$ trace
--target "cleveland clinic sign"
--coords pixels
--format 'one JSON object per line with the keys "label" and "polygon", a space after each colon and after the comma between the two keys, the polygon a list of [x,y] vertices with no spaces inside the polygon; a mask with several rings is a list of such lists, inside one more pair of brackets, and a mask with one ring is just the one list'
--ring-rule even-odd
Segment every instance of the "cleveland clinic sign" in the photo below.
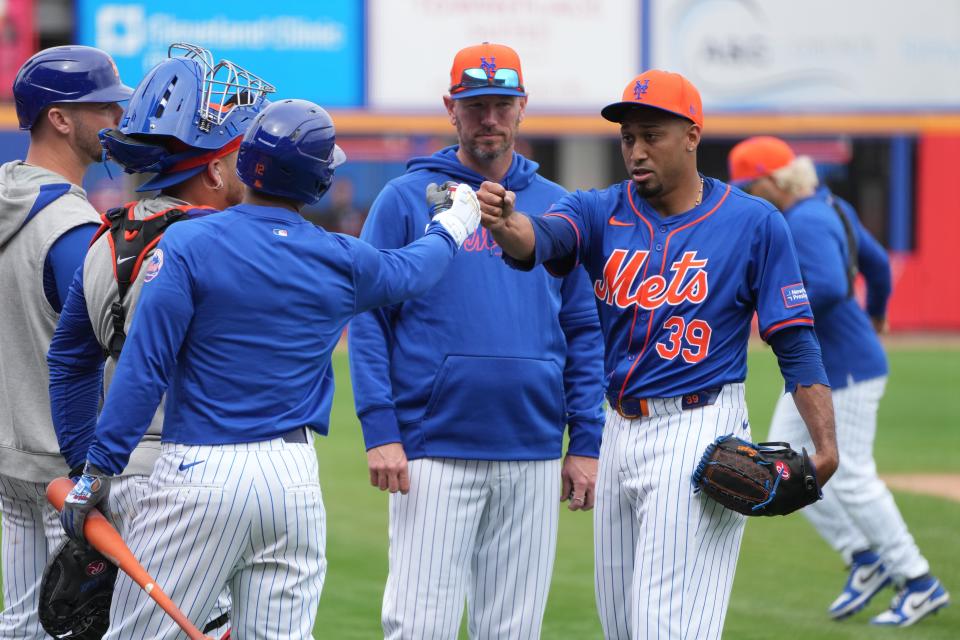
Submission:
{"label": "cleveland clinic sign", "polygon": [[192,42],[209,48],[217,59],[225,58],[247,67],[276,86],[280,97],[297,97],[309,99],[331,106],[359,106],[363,100],[362,14],[358,3],[347,0],[318,3],[299,12],[267,13],[262,2],[247,0],[232,3],[229,15],[210,12],[205,3],[147,1],[125,4],[78,0],[78,32],[79,42],[107,50],[116,60],[122,76],[128,84],[135,84],[144,73],[167,55],[167,47],[174,42]]}

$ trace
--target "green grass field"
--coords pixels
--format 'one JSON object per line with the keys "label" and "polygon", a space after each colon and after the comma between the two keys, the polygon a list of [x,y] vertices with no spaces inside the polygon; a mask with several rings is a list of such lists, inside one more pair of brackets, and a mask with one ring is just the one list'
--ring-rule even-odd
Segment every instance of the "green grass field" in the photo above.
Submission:
{"label": "green grass field", "polygon": [[[735,640],[785,638],[842,639],[893,638],[955,640],[960,637],[960,606],[949,607],[910,629],[878,629],[867,624],[869,616],[885,608],[894,591],[882,592],[867,610],[840,624],[827,619],[825,611],[847,577],[841,562],[801,515],[784,518],[751,520],[746,532],[724,637]],[[320,471],[328,517],[328,573],[320,605],[315,638],[370,639],[380,636],[379,613],[386,572],[386,496],[369,486],[359,427],[353,409],[346,357],[339,353],[336,360],[338,386],[330,437],[319,443]],[[891,353],[891,377],[881,411],[876,457],[881,472],[960,472],[960,394],[953,390],[951,381],[960,380],[960,351],[896,350]],[[557,557],[543,633],[545,639],[585,640],[601,637],[594,601],[592,575],[592,525],[590,515],[562,510]],[[896,498],[914,535],[939,577],[960,598],[960,503],[897,492]],[[751,351],[747,386],[753,433],[764,437],[782,380],[769,349]]]}
{"label": "green grass field", "polygon": [[[825,611],[847,577],[841,562],[802,516],[751,520],[747,528],[724,637],[733,640],[802,638],[848,640],[881,638],[945,640],[960,638],[960,606],[950,607],[910,629],[876,629],[867,624],[868,617],[886,607],[894,591],[883,591],[867,610],[840,624],[827,619]],[[320,473],[328,520],[327,550],[329,567],[318,614],[315,638],[366,639],[380,638],[379,613],[386,572],[386,495],[369,486],[359,426],[354,413],[346,355],[335,354],[337,389],[330,436],[318,442]],[[960,379],[960,351],[895,349],[890,352],[891,377],[881,410],[876,456],[880,472],[960,472],[960,396],[951,383]],[[560,523],[558,552],[543,633],[544,639],[601,639],[592,586],[592,525],[590,515],[562,510]],[[897,492],[897,501],[916,539],[942,582],[960,598],[960,503]],[[781,381],[773,356],[765,349],[750,352],[747,390],[753,432],[759,440],[765,435]]]}

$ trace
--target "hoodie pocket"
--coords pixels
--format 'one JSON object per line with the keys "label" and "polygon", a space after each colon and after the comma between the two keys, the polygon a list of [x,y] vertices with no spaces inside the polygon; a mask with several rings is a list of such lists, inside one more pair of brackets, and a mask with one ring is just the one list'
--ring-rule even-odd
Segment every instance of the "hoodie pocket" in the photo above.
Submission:
{"label": "hoodie pocket", "polygon": [[547,359],[448,355],[435,380],[422,422],[422,428],[427,455],[487,459],[541,459],[560,456],[566,412],[562,370],[556,362]]}

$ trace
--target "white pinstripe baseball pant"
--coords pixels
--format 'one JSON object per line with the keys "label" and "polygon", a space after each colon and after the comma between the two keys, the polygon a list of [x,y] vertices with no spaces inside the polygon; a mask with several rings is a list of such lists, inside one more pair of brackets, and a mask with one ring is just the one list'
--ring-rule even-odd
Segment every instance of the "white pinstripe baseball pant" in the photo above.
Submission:
{"label": "white pinstripe baseball pant", "polygon": [[[149,494],[150,488],[149,476],[141,475],[118,476],[110,482],[109,497],[109,504],[111,520],[123,539],[126,540],[134,519],[142,508]],[[219,597],[209,619],[216,619],[230,612],[231,605],[229,589],[224,588]],[[210,631],[208,635],[215,638],[220,638],[230,626],[228,622]],[[197,624],[202,629],[205,625]]]}
{"label": "white pinstripe baseball pant", "polygon": [[484,461],[429,458],[409,461],[411,486],[409,494],[391,494],[389,505],[389,573],[384,596],[382,621],[385,639],[456,639],[466,598],[469,634],[472,639],[512,639],[539,638],[555,557],[560,490],[560,460],[532,461]]}
{"label": "white pinstripe baseball pant", "polygon": [[0,617],[0,639],[44,640],[50,637],[42,630],[37,612],[39,599],[39,584],[49,558],[66,538],[60,524],[57,512],[47,501],[45,496],[46,484],[26,481],[0,475],[0,507],[2,511],[2,562],[4,609]]}
{"label": "white pinstripe baseball pant", "polygon": [[[835,416],[840,465],[831,480],[823,489],[823,499],[801,510],[822,537],[850,564],[854,552],[870,548],[878,553],[887,567],[899,581],[916,577],[929,572],[929,564],[921,554],[900,513],[890,491],[878,476],[873,454],[879,404],[884,392],[887,376],[854,383],[832,393]],[[769,439],[789,442],[797,451],[802,447],[813,450],[812,442],[790,393],[780,398],[773,416]]]}
{"label": "white pinstripe baseball pant", "polygon": [[[319,483],[316,454],[312,444],[294,444],[278,439],[263,442],[212,446],[193,446],[166,444],[150,478],[149,492],[127,535],[128,547],[189,619],[195,622],[209,619],[219,593],[227,586],[233,596],[232,633],[233,640],[285,640],[311,637],[326,568],[325,547],[325,517]],[[179,629],[131,579],[120,573],[111,608],[111,626],[104,640],[171,640],[181,637]]]}
{"label": "white pinstripe baseball pant", "polygon": [[690,478],[706,446],[719,436],[729,433],[750,440],[750,431],[742,384],[725,385],[715,404],[683,411],[680,398],[648,400],[649,417],[629,420],[608,409],[599,462],[594,528],[595,546],[595,585],[598,609],[605,638],[712,640],[721,637],[746,518],[699,493],[694,495]]}

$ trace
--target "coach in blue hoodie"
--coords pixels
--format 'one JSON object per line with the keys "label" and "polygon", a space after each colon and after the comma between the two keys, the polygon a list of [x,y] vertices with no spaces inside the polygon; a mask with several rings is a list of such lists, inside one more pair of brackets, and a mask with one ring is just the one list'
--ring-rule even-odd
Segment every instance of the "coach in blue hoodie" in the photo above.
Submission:
{"label": "coach in blue hoodie", "polygon": [[[910,626],[949,603],[950,595],[930,570],[929,562],[921,553],[890,492],[878,474],[873,454],[878,410],[888,376],[887,360],[876,332],[884,330],[887,301],[891,292],[891,272],[885,250],[861,224],[852,206],[820,186],[813,163],[807,156],[796,156],[786,141],[765,135],[742,141],[729,152],[730,176],[752,194],[764,198],[782,210],[794,240],[833,397],[840,464],[822,499],[802,512],[849,566],[849,575],[841,593],[828,608],[828,616],[839,621],[864,609],[878,592],[893,582],[898,591],[887,610],[871,618],[871,623],[886,626]],[[774,412],[768,439],[788,442],[797,448],[811,445],[790,394],[781,397]],[[858,272],[863,274],[867,289],[866,309],[862,309],[854,296],[854,282]]]}
{"label": "coach in blue hoodie", "polygon": [[[484,229],[475,231],[438,284],[424,296],[354,318],[349,331],[351,377],[368,455],[371,484],[389,492],[389,571],[381,618],[386,638],[456,637],[467,598],[470,637],[539,637],[555,555],[559,500],[570,499],[569,509],[591,509],[602,422],[602,346],[596,309],[586,272],[580,268],[561,281],[542,271],[527,273],[508,269],[500,259],[501,251]],[[432,213],[423,201],[429,183],[466,183],[477,189],[483,180],[496,180],[515,192],[524,210],[544,211],[566,191],[537,174],[538,165],[513,151],[526,103],[519,58],[510,47],[486,43],[461,50],[455,57],[446,107],[460,144],[409,162],[406,174],[388,183],[375,202],[360,238],[383,249],[402,247],[422,236]],[[564,430],[570,433],[567,454],[561,466]]]}

